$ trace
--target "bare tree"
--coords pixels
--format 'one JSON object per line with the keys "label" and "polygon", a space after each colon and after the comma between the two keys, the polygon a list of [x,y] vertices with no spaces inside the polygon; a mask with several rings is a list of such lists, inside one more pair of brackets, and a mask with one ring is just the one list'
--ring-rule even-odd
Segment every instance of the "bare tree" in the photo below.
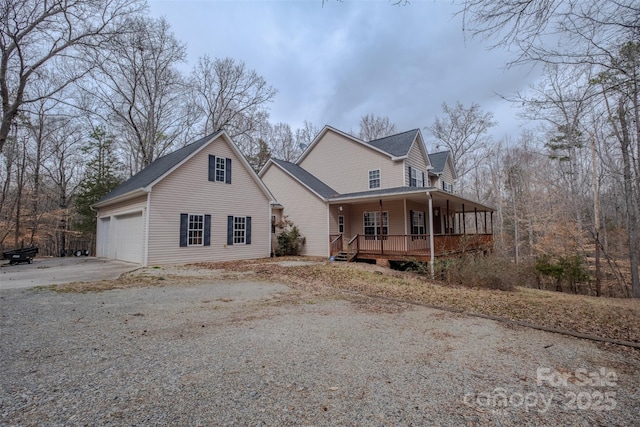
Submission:
{"label": "bare tree", "polygon": [[[144,2],[136,0],[4,0],[0,6],[0,96],[2,104],[2,119],[0,123],[0,152],[3,148],[12,127],[23,105],[32,103],[43,97],[47,98],[53,96],[70,84],[82,77],[92,65],[85,60],[87,50],[100,48],[104,43],[116,34],[124,32],[123,22],[125,17],[142,10]],[[30,91],[31,85],[41,78],[41,74],[45,68],[55,69],[57,74],[65,76],[45,94],[37,94]]]}
{"label": "bare tree", "polygon": [[458,186],[464,190],[464,180],[466,175],[480,165],[486,156],[486,148],[491,139],[488,133],[489,129],[497,124],[493,119],[493,114],[489,112],[484,112],[477,103],[472,103],[470,107],[466,108],[458,101],[453,108],[445,103],[442,103],[443,117],[437,117],[433,124],[425,128],[436,138],[436,150],[441,149],[449,150],[452,154],[454,166],[458,176]]}
{"label": "bare tree", "polygon": [[250,137],[253,132],[257,131],[267,115],[267,106],[273,99],[277,92],[274,88],[268,85],[264,78],[259,75],[253,70],[249,70],[243,61],[238,62],[231,58],[217,59],[211,59],[208,55],[200,58],[192,72],[189,84],[191,91],[192,110],[199,116],[199,124],[204,134],[211,133],[223,129],[234,139],[241,137]]}
{"label": "bare tree", "polygon": [[640,30],[640,4],[635,0],[587,0],[578,2],[573,0],[497,0],[493,1],[475,0],[465,0],[461,11],[464,29],[472,35],[498,39],[493,46],[513,46],[517,48],[518,55],[511,64],[523,63],[532,61],[568,64],[607,64],[615,46],[627,40],[637,37]]}
{"label": "bare tree", "polygon": [[186,59],[186,47],[174,37],[166,20],[137,17],[129,21],[129,31],[115,38],[106,49],[97,53],[94,60],[98,65],[96,77],[86,91],[96,94],[107,108],[107,114],[113,126],[119,130],[118,136],[126,147],[127,143],[132,161],[132,173],[136,172],[169,151],[185,129],[187,122],[187,112],[185,108],[185,94],[183,80],[176,66]]}
{"label": "bare tree", "polygon": [[288,161],[295,161],[301,153],[302,151],[300,147],[296,145],[296,141],[289,125],[285,123],[278,123],[272,126],[270,137],[268,141],[271,149],[272,156],[278,159]]}
{"label": "bare tree", "polygon": [[302,128],[298,128],[295,132],[296,143],[303,152],[313,141],[319,132],[319,130],[314,124],[310,122],[305,120]]}
{"label": "bare tree", "polygon": [[358,136],[360,139],[366,142],[370,141],[394,134],[396,130],[395,124],[391,123],[389,117],[374,116],[372,113],[361,117],[360,124],[360,130]]}

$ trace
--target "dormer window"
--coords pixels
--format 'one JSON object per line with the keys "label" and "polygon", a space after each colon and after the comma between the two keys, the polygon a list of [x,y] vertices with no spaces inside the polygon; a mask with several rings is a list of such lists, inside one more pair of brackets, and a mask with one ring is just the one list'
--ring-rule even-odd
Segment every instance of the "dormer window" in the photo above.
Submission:
{"label": "dormer window", "polygon": [[421,170],[410,167],[409,166],[410,174],[410,186],[413,187],[424,187],[424,174]]}
{"label": "dormer window", "polygon": [[377,170],[373,170],[369,171],[369,189],[371,189],[380,188],[381,184],[380,174],[380,170],[378,168]]}

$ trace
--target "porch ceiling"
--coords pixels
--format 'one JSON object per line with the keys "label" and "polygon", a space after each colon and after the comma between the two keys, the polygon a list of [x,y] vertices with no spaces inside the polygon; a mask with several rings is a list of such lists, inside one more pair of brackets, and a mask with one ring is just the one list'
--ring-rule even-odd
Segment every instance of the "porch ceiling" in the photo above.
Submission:
{"label": "porch ceiling", "polygon": [[447,200],[449,203],[449,213],[462,213],[464,204],[464,212],[471,213],[475,209],[479,212],[491,212],[496,210],[493,208],[467,199],[462,197],[433,188],[418,189],[414,188],[406,188],[405,192],[395,189],[386,193],[379,191],[359,193],[356,195],[344,195],[333,198],[329,200],[329,205],[337,205],[346,204],[355,205],[381,201],[387,201],[404,200],[427,204],[430,193],[433,198],[433,207],[439,207],[443,212],[447,207]]}

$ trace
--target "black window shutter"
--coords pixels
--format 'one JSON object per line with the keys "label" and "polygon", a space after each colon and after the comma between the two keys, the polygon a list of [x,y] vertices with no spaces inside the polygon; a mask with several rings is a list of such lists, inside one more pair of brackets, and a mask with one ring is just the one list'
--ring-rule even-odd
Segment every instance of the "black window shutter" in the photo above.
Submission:
{"label": "black window shutter", "polygon": [[427,186],[425,184],[425,175],[423,171],[421,171],[422,177],[422,185],[423,187]]}
{"label": "black window shutter", "polygon": [[233,245],[234,237],[234,217],[232,216],[228,216],[228,220],[227,239],[227,245]]}
{"label": "black window shutter", "polygon": [[184,213],[180,213],[180,247],[186,247],[188,244],[187,233],[188,235],[188,214]]}
{"label": "black window shutter", "polygon": [[426,224],[427,226],[426,219],[426,212],[423,211],[422,214],[423,212],[423,226],[425,229],[425,233],[427,233],[427,229]]}
{"label": "black window shutter", "polygon": [[251,244],[251,218],[252,217],[248,216],[246,218],[246,228],[245,243],[247,244]]}
{"label": "black window shutter", "polygon": [[414,180],[412,176],[412,168],[413,167],[409,166],[409,186],[415,186],[415,184]]}
{"label": "black window shutter", "polygon": [[214,155],[209,155],[208,174],[208,180],[211,181],[215,181],[216,171],[215,172],[216,166],[216,159]]}
{"label": "black window shutter", "polygon": [[205,246],[209,246],[211,245],[211,241],[210,237],[211,233],[211,215],[205,215],[204,218],[204,228],[203,245]]}
{"label": "black window shutter", "polygon": [[230,184],[231,184],[231,178],[232,168],[232,164],[231,166],[232,161],[230,158],[226,158],[225,167],[225,183]]}

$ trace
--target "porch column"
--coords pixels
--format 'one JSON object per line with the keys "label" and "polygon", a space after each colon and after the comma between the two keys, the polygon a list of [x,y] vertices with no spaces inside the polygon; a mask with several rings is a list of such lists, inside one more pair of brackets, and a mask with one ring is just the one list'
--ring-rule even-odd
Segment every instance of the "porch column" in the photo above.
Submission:
{"label": "porch column", "polygon": [[485,210],[484,215],[484,234],[488,234],[487,223],[487,213]]}
{"label": "porch column", "polygon": [[466,219],[465,210],[465,206],[466,205],[462,204],[462,220],[463,230],[463,234],[466,234]]}
{"label": "porch column", "polygon": [[434,265],[434,255],[435,257],[434,248],[434,238],[433,215],[433,205],[432,198],[431,194],[428,194],[429,198],[428,202],[429,210],[429,233],[430,255],[430,269],[432,280],[435,274]]}
{"label": "porch column", "polygon": [[477,209],[478,208],[474,207],[475,225],[475,234],[480,234],[478,228],[478,224]]}
{"label": "porch column", "polygon": [[380,214],[380,223],[379,221],[380,231],[379,236],[380,242],[381,254],[384,255],[384,248],[383,239],[384,241],[383,234],[383,208],[382,199],[379,200]]}

